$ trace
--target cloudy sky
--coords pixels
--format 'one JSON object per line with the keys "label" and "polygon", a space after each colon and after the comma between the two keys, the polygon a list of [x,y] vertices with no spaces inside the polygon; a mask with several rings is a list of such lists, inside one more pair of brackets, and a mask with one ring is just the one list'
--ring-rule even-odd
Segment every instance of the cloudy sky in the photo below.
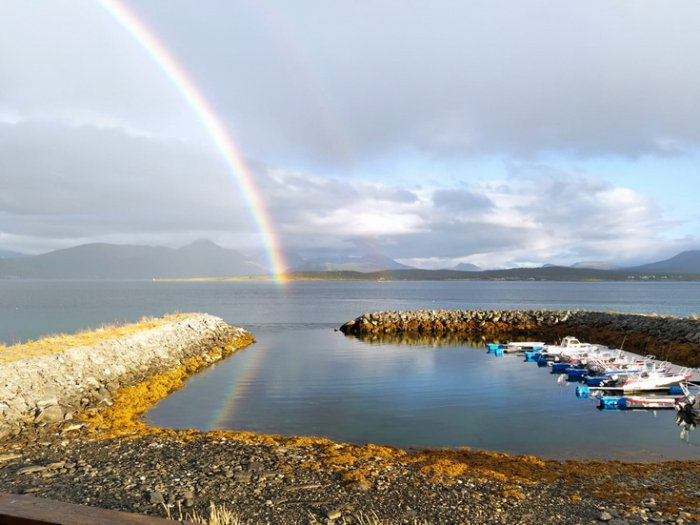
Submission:
{"label": "cloudy sky", "polygon": [[[587,261],[648,262],[700,247],[700,30],[700,4],[696,0],[659,2],[588,0],[581,2],[514,0],[328,0],[152,0],[125,3],[185,68],[229,132],[251,169],[254,183],[284,250],[309,256],[336,250],[371,250],[419,267],[448,267],[461,261],[494,267]],[[231,172],[196,113],[150,56],[100,2],[77,0],[5,0],[0,3],[0,250],[37,253],[94,241],[178,246],[203,237],[250,254],[263,250],[262,240],[235,173]]]}

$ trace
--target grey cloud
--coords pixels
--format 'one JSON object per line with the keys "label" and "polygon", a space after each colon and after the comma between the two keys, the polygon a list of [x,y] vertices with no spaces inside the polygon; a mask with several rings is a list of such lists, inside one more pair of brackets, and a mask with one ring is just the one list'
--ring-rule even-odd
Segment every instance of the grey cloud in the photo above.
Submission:
{"label": "grey cloud", "polygon": [[82,0],[61,0],[40,3],[11,0],[3,3],[0,12],[0,109],[5,107],[27,116],[62,115],[79,121],[109,116],[149,128],[156,121],[161,130],[179,131],[187,125],[197,127],[190,111],[183,111],[182,97],[171,85],[149,57],[98,3]]}
{"label": "grey cloud", "polygon": [[453,189],[455,190],[437,190],[433,192],[433,201],[436,206],[451,211],[456,212],[487,211],[493,207],[491,200],[483,195],[467,190]]}
{"label": "grey cloud", "polygon": [[[358,157],[385,152],[399,146],[412,146],[432,152],[460,155],[500,154],[527,157],[547,150],[590,156],[610,153],[628,156],[669,153],[700,142],[700,111],[694,101],[700,86],[700,58],[688,51],[700,45],[695,22],[700,14],[700,6],[689,1],[674,3],[674,9],[654,3],[592,1],[581,5],[527,1],[411,4],[409,9],[394,2],[375,2],[358,7],[331,3],[309,14],[304,8],[280,9],[309,57],[310,72],[332,95],[334,120],[345,133]],[[302,129],[291,146],[318,153],[321,143]],[[270,95],[274,106],[289,103],[284,94]],[[313,104],[299,97],[295,102],[312,109]],[[281,111],[280,133],[287,124]],[[229,99],[232,114],[237,100]],[[343,25],[331,22],[342,18]]]}
{"label": "grey cloud", "polygon": [[455,259],[481,253],[496,252],[506,249],[511,250],[525,250],[532,240],[533,233],[524,228],[515,225],[510,227],[479,222],[465,222],[461,223],[431,225],[430,231],[424,232],[418,232],[399,237],[392,237],[384,240],[383,245],[385,252],[393,258],[402,259],[432,257]]}
{"label": "grey cloud", "polygon": [[239,189],[223,166],[206,153],[185,144],[130,136],[117,129],[76,128],[53,122],[29,122],[15,125],[0,125],[0,211],[5,215],[1,228],[5,234],[56,237],[67,239],[130,233],[137,235],[144,234],[205,231],[210,232],[250,231],[254,229]]}
{"label": "grey cloud", "polygon": [[[691,51],[700,48],[700,3],[684,0],[672,3],[592,0],[582,3],[528,1],[499,1],[407,3],[385,0],[363,3],[272,2],[267,10],[245,1],[186,4],[157,0],[132,6],[172,50],[230,126],[246,153],[274,165],[281,160],[300,166],[322,161],[344,166],[412,147],[433,154],[466,156],[490,154],[527,158],[546,151],[591,156],[610,154],[628,156],[677,154],[700,144],[700,109],[695,98],[700,89],[700,55]],[[106,13],[90,2],[55,2],[41,6],[41,15],[27,2],[6,3],[0,25],[0,82],[3,104],[20,111],[90,108],[178,136],[202,131],[175,89],[148,57]]]}

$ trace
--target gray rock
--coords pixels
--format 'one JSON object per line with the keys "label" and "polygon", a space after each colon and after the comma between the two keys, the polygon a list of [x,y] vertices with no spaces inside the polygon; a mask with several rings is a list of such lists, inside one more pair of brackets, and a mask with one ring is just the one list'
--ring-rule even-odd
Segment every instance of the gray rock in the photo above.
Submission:
{"label": "gray rock", "polygon": [[330,520],[335,520],[339,519],[342,515],[342,511],[338,509],[335,509],[331,510],[326,513],[326,517]]}
{"label": "gray rock", "polygon": [[183,503],[186,507],[190,507],[194,506],[195,500],[195,494],[193,490],[188,489],[184,491],[183,491],[182,495],[184,499]]}
{"label": "gray rock", "polygon": [[242,482],[246,483],[251,481],[252,479],[252,473],[248,472],[237,472],[233,474],[233,479],[238,482]]}
{"label": "gray rock", "polygon": [[38,409],[38,413],[35,418],[35,423],[40,424],[49,424],[61,422],[64,420],[64,410],[58,405],[51,405],[44,408]]}
{"label": "gray rock", "polygon": [[154,491],[149,492],[149,500],[151,504],[164,504],[165,500],[164,496],[161,492],[157,490],[152,490]]}
{"label": "gray rock", "polygon": [[30,466],[23,467],[19,469],[18,468],[17,474],[22,475],[33,474],[42,472],[47,469],[45,468],[47,467],[36,465],[28,465]]}

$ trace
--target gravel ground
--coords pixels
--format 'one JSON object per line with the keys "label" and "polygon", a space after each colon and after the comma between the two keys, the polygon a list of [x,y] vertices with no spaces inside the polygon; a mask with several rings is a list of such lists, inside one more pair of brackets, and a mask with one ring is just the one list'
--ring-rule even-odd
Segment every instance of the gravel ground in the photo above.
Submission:
{"label": "gravel ground", "polygon": [[255,440],[249,435],[168,431],[128,438],[97,439],[85,428],[64,427],[39,430],[18,440],[0,443],[0,492],[27,494],[69,502],[159,516],[185,516],[194,510],[205,515],[210,504],[225,504],[246,524],[375,524],[392,523],[423,524],[607,523],[613,525],[644,523],[700,523],[700,462],[674,462],[636,465],[613,462],[560,462],[469,451],[402,451],[386,447],[339,445],[323,440]]}

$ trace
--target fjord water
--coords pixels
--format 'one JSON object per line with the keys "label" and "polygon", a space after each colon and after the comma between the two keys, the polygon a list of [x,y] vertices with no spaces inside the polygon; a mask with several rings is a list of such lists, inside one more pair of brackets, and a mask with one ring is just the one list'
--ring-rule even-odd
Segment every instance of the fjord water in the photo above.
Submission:
{"label": "fjord water", "polygon": [[292,282],[284,286],[263,282],[207,282],[203,283],[0,281],[0,341],[10,343],[54,332],[77,330],[115,321],[134,321],[145,315],[159,315],[175,311],[204,311],[251,330],[258,342],[188,380],[186,388],[168,397],[146,415],[152,425],[206,429],[224,428],[290,435],[317,435],[341,441],[382,443],[406,447],[472,447],[561,458],[598,458],[640,460],[700,458],[700,431],[689,433],[685,441],[680,440],[673,411],[641,412],[598,411],[593,401],[576,399],[573,384],[558,385],[556,377],[516,357],[496,358],[477,347],[455,343],[370,344],[334,331],[340,324],[367,311],[452,308],[575,309],[684,315],[700,313],[700,283],[661,282],[585,283],[529,282]]}

